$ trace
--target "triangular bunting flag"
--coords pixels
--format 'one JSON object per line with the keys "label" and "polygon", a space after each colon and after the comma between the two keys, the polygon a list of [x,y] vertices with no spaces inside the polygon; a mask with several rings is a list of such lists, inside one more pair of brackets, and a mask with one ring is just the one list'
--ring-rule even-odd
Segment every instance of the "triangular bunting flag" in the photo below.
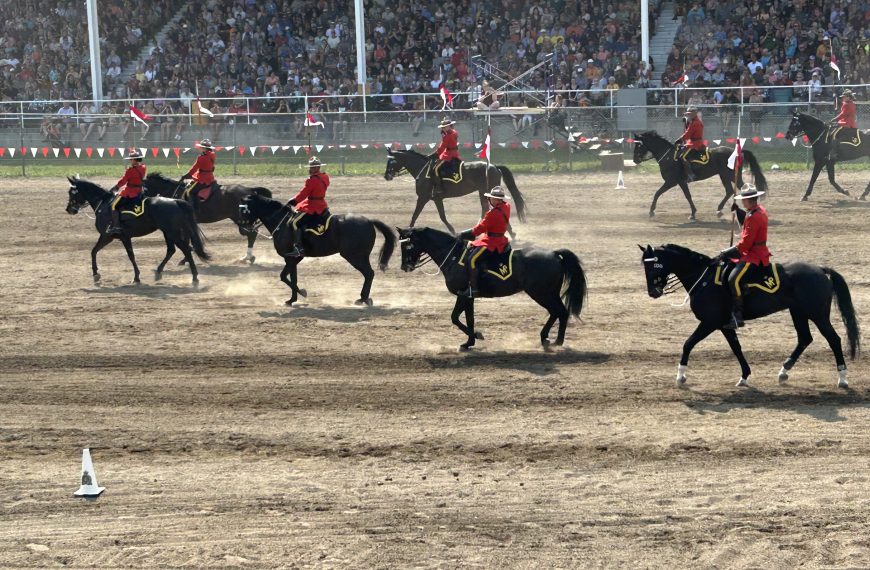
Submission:
{"label": "triangular bunting flag", "polygon": [[9,147],[8,149],[10,156],[14,158],[15,154],[17,149],[13,147]]}
{"label": "triangular bunting flag", "polygon": [[115,148],[113,147],[109,147],[107,150],[110,157],[114,157],[115,153]]}
{"label": "triangular bunting flag", "polygon": [[57,158],[59,155],[60,149],[58,148],[53,148],[52,150],[55,158]]}
{"label": "triangular bunting flag", "polygon": [[161,149],[165,158],[168,158],[170,152],[170,148],[166,147],[164,147]]}
{"label": "triangular bunting flag", "polygon": [[619,139],[615,139],[614,143],[615,142],[619,144],[622,144],[625,139],[623,138],[617,138]]}
{"label": "triangular bunting flag", "polygon": [[504,148],[508,147],[507,146],[507,143],[501,142],[502,143],[497,143],[499,147]]}
{"label": "triangular bunting flag", "polygon": [[290,149],[291,147],[288,145],[283,145],[280,147],[282,151],[286,151]]}
{"label": "triangular bunting flag", "polygon": [[406,150],[412,150],[410,149],[414,146],[411,144],[406,144],[405,147]]}
{"label": "triangular bunting flag", "polygon": [[434,143],[429,143],[429,147],[430,149],[434,149],[436,146],[436,144]]}
{"label": "triangular bunting flag", "polygon": [[99,156],[101,159],[104,155],[104,151],[105,149],[101,147],[100,147],[96,149]]}
{"label": "triangular bunting flag", "polygon": [[77,147],[76,146],[73,150],[76,156],[76,158],[80,158],[82,150],[81,148]]}
{"label": "triangular bunting flag", "polygon": [[159,152],[159,148],[155,147],[152,147],[151,150],[152,156],[156,158],[157,157]]}
{"label": "triangular bunting flag", "polygon": [[553,145],[553,141],[544,141],[544,142],[547,146],[551,146]]}
{"label": "triangular bunting flag", "polygon": [[[65,157],[69,158],[71,149],[69,147],[65,147],[64,149],[64,153]],[[3,150],[1,146],[0,149],[0,156],[2,156],[3,152],[2,153]]]}
{"label": "triangular bunting flag", "polygon": [[721,139],[713,139],[713,143],[718,146],[719,145],[721,144]]}
{"label": "triangular bunting flag", "polygon": [[474,148],[479,150],[480,149],[482,148],[483,144],[481,143],[474,143]]}
{"label": "triangular bunting flag", "polygon": [[761,139],[757,136],[753,137],[751,138],[753,139],[751,139],[754,144],[759,144],[760,140]]}
{"label": "triangular bunting flag", "polygon": [[297,145],[293,145],[293,149],[294,155],[297,154],[301,147],[302,146]]}
{"label": "triangular bunting flag", "polygon": [[366,149],[370,146],[367,144],[360,144],[361,148]]}
{"label": "triangular bunting flag", "polygon": [[43,156],[43,157],[47,157],[48,155],[49,150],[48,147],[42,147],[41,152]]}
{"label": "triangular bunting flag", "polygon": [[525,141],[521,143],[524,148],[528,149],[529,147],[529,142]]}
{"label": "triangular bunting flag", "polygon": [[239,144],[238,149],[240,156],[243,156],[245,152],[246,148],[245,146]]}
{"label": "triangular bunting flag", "polygon": [[[226,146],[228,147],[224,147],[223,150],[230,151],[234,150],[237,147],[233,146]],[[191,149],[185,149],[185,153],[186,152]]]}
{"label": "triangular bunting flag", "polygon": [[118,147],[117,150],[118,155],[123,157],[125,153],[125,149],[121,147]]}
{"label": "triangular bunting flag", "polygon": [[766,142],[771,142],[772,138],[770,137],[763,137],[763,140]]}
{"label": "triangular bunting flag", "polygon": [[323,145],[315,145],[315,149],[316,149],[318,153],[320,153],[324,147]]}
{"label": "triangular bunting flag", "polygon": [[256,146],[251,146],[249,149],[251,155],[254,156],[257,148]]}
{"label": "triangular bunting flag", "polygon": [[39,150],[35,147],[31,147],[30,150],[32,157],[35,157],[38,151]]}
{"label": "triangular bunting flag", "polygon": [[274,145],[270,147],[271,150],[273,155],[276,153],[280,146]]}
{"label": "triangular bunting flag", "polygon": [[775,138],[779,139],[783,139],[787,137],[786,136],[785,133],[779,132],[775,135]]}
{"label": "triangular bunting flag", "polygon": [[180,156],[181,151],[180,147],[174,147],[173,149],[173,153],[174,153],[177,159],[181,157]]}
{"label": "triangular bunting flag", "polygon": [[6,149],[5,147],[0,147],[0,157],[2,157],[5,155]]}
{"label": "triangular bunting flag", "polygon": [[94,150],[90,147],[86,147],[85,152],[87,157],[90,158],[91,158],[93,151]]}
{"label": "triangular bunting flag", "polygon": [[348,146],[344,144],[340,144],[342,145],[339,145],[339,149],[346,149],[347,147]]}
{"label": "triangular bunting flag", "polygon": [[145,156],[147,155],[148,149],[145,147],[140,147],[139,150],[142,155]]}

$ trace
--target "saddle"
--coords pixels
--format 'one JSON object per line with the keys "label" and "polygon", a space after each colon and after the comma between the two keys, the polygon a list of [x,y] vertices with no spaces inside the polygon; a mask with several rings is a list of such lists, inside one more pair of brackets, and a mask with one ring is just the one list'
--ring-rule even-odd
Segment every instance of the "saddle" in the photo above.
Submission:
{"label": "saddle", "polygon": [[[778,292],[781,286],[781,280],[780,275],[782,271],[782,264],[772,263],[765,267],[761,265],[757,266],[754,277],[751,281],[743,282],[741,286],[758,290],[765,293],[774,294]],[[730,262],[724,265],[717,265],[713,283],[718,286],[727,286],[728,276],[736,265]]]}
{"label": "saddle", "polygon": [[465,259],[469,252],[469,248],[465,249],[460,257],[458,264],[465,267],[466,262],[470,262],[473,268],[481,268],[481,276],[491,276],[505,282],[513,276],[513,255],[515,250],[508,244],[503,252],[489,251],[484,248],[473,258],[469,260]]}
{"label": "saddle", "polygon": [[[710,148],[705,146],[702,152],[694,149],[684,150],[686,159],[691,163],[698,164],[707,164],[710,159]],[[674,154],[674,161],[681,161],[681,150],[685,147],[676,147]]]}
{"label": "saddle", "polygon": [[297,213],[293,218],[291,223],[294,230],[298,227],[302,228],[304,233],[310,236],[319,237],[325,234],[330,228],[332,216],[328,209],[320,214],[309,214]]}
{"label": "saddle", "polygon": [[[207,201],[214,192],[216,192],[219,187],[218,183],[214,182],[209,186],[202,188],[197,194],[200,203]],[[182,196],[183,200],[189,201],[191,193],[198,183],[196,181],[192,181],[184,190]]]}
{"label": "saddle", "polygon": [[146,202],[144,192],[139,194],[139,196],[135,198],[124,198],[123,209],[119,211],[121,215],[129,215],[133,217],[139,217],[144,213]]}
{"label": "saddle", "polygon": [[[831,129],[828,134],[829,140],[852,146],[857,146],[861,145],[862,139],[862,131],[856,129],[840,126],[836,126]],[[867,132],[863,132],[863,136],[867,136]]]}
{"label": "saddle", "polygon": [[[462,181],[463,177],[463,169],[464,161],[452,160],[436,167],[435,175],[440,177],[444,182],[458,183]],[[431,171],[427,171],[427,177],[431,175]],[[430,164],[429,169],[433,168],[432,162]]]}

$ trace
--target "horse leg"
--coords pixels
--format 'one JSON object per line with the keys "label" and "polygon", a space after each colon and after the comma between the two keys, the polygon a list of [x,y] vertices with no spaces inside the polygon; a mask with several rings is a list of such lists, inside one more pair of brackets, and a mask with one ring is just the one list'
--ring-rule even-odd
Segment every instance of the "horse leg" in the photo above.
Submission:
{"label": "horse leg", "polygon": [[112,235],[101,233],[96,244],[92,249],[91,255],[92,257],[92,270],[93,280],[95,284],[100,282],[101,276],[98,270],[97,261],[96,262],[98,252],[114,239]]}
{"label": "horse leg", "polygon": [[788,373],[792,368],[805,349],[812,343],[813,339],[809,326],[809,322],[806,316],[797,314],[792,309],[791,314],[793,324],[797,333],[797,345],[789,357],[783,364],[779,372],[778,377],[779,382],[782,383],[788,380]]}
{"label": "horse leg", "polygon": [[691,221],[696,221],[696,213],[697,209],[694,204],[690,193],[689,188],[687,182],[681,181],[679,185],[683,192],[686,198],[689,203],[691,210],[690,215],[688,219]]}
{"label": "horse leg", "polygon": [[360,299],[354,302],[357,305],[363,305],[372,306],[373,303],[370,297],[371,286],[375,273],[371,266],[368,255],[352,258],[342,255],[352,266],[364,276],[364,283],[361,292]]}
{"label": "horse leg", "polygon": [[440,218],[447,228],[452,235],[456,234],[454,227],[447,220],[442,199],[439,198],[435,200],[435,204]]}
{"label": "horse leg", "polygon": [[866,198],[870,192],[870,184],[869,182],[863,193],[860,197],[860,200],[866,200]]}
{"label": "horse leg", "polygon": [[167,263],[174,254],[176,250],[176,248],[168,234],[164,231],[164,236],[165,238],[167,251],[165,257],[155,270],[155,281],[160,281],[162,277],[162,273]]}
{"label": "horse leg", "polygon": [[280,275],[281,281],[291,288],[292,293],[290,299],[285,302],[286,305],[290,306],[297,301],[299,295],[306,297],[308,293],[303,289],[299,289],[297,283],[297,265],[302,259],[298,257],[285,257],[285,266]]}
{"label": "horse leg", "polygon": [[838,372],[838,388],[848,388],[847,373],[847,369],[841,345],[841,340],[830,322],[829,317],[826,315],[813,321],[821,333],[828,342],[834,354]]}
{"label": "horse leg", "polygon": [[410,222],[409,227],[413,227],[417,219],[422,211],[427,202],[431,199],[427,196],[418,195],[418,199]]}
{"label": "horse leg", "polygon": [[816,161],[814,165],[813,171],[807,188],[804,195],[800,201],[807,201],[812,192],[815,183],[825,163],[820,162]]}
{"label": "horse leg", "polygon": [[242,231],[240,228],[240,232],[245,235],[248,241],[247,249],[245,254],[242,258],[238,259],[241,264],[246,262],[252,265],[255,261],[256,258],[253,253],[253,249],[255,242],[257,238],[257,231]]}
{"label": "horse leg", "polygon": [[[473,300],[459,295],[457,295],[456,302],[451,317],[451,322],[461,330],[462,332],[468,336],[468,341],[459,347],[463,351],[473,347],[477,339],[484,340],[483,336],[480,332],[475,333],[473,329],[474,325]],[[461,322],[459,317],[465,311],[467,326]]]}
{"label": "horse leg", "polygon": [[666,181],[655,193],[650,207],[649,216],[652,219],[655,215],[655,211],[657,206],[657,202],[660,196],[668,190],[673,187],[673,184],[670,184]]}
{"label": "horse leg", "polygon": [[830,183],[836,190],[838,192],[846,196],[850,196],[850,193],[839,185],[835,180],[835,174],[834,163],[829,161],[826,166],[828,177]]}
{"label": "horse leg", "polygon": [[732,351],[738,360],[741,367],[741,377],[736,386],[748,386],[748,378],[751,373],[751,370],[744,356],[736,331],[731,329],[720,329],[727,341]]}
{"label": "horse leg", "polygon": [[182,240],[178,242],[178,246],[181,250],[184,256],[184,260],[188,263],[192,276],[192,282],[195,287],[199,283],[198,276],[198,271],[192,255],[192,250],[190,246],[187,242]]}
{"label": "horse leg", "polygon": [[133,283],[140,284],[140,271],[136,262],[134,253],[132,245],[132,240],[126,236],[122,236],[121,240],[134,269],[134,276]]}
{"label": "horse leg", "polygon": [[732,183],[732,179],[725,173],[720,173],[720,179],[725,189],[725,193],[723,198],[719,204],[717,208],[716,214],[717,218],[721,218],[723,215],[723,209],[725,205],[733,195]]}
{"label": "horse leg", "polygon": [[687,379],[685,372],[686,372],[689,355],[694,347],[702,340],[711,334],[716,328],[715,326],[701,320],[695,330],[684,343],[676,379],[677,386],[681,388]]}

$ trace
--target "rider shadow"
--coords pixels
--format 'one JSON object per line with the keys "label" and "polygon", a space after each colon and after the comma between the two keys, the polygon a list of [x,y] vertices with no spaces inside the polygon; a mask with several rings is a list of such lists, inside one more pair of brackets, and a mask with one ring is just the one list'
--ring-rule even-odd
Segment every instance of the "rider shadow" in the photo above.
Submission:
{"label": "rider shadow", "polygon": [[692,392],[706,400],[698,400],[684,401],[685,406],[701,415],[708,413],[727,413],[735,409],[765,408],[774,410],[791,411],[807,415],[826,422],[836,422],[847,421],[846,417],[840,415],[839,408],[846,406],[867,406],[870,402],[852,389],[837,392],[827,391],[812,393],[805,392],[789,394],[774,394],[752,387],[748,387],[727,396],[716,402],[717,395],[699,391]]}
{"label": "rider shadow", "polygon": [[590,364],[597,365],[602,364],[610,360],[611,356],[605,353],[576,351],[571,349],[564,348],[547,352],[508,352],[504,351],[490,352],[467,352],[463,356],[439,357],[427,357],[426,361],[435,369],[445,369],[475,367],[492,367],[513,370],[519,370],[540,376],[547,376],[558,372],[559,365],[582,364]]}
{"label": "rider shadow", "polygon": [[404,315],[413,312],[408,309],[379,307],[375,306],[369,307],[335,307],[325,306],[317,307],[297,306],[288,311],[259,311],[258,315],[262,318],[269,319],[286,319],[309,318],[340,323],[356,323],[374,318],[382,318],[397,315]]}
{"label": "rider shadow", "polygon": [[192,294],[204,292],[209,290],[209,286],[204,286],[157,284],[153,285],[145,284],[126,284],[113,287],[107,286],[84,288],[82,290],[87,293],[108,294],[106,295],[119,294],[126,294],[155,299],[168,299],[179,295]]}
{"label": "rider shadow", "polygon": [[870,208],[870,201],[849,200],[841,199],[831,203],[822,203],[822,207],[830,209],[847,209],[851,208],[858,209],[863,209]]}

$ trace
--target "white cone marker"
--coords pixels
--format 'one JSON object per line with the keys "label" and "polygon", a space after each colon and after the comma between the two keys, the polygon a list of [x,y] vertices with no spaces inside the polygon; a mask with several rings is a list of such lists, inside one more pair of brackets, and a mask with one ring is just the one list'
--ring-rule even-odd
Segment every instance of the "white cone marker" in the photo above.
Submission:
{"label": "white cone marker", "polygon": [[96,498],[106,489],[98,484],[89,449],[85,448],[82,453],[82,464],[80,481],[82,486],[73,494],[77,497],[90,498]]}

